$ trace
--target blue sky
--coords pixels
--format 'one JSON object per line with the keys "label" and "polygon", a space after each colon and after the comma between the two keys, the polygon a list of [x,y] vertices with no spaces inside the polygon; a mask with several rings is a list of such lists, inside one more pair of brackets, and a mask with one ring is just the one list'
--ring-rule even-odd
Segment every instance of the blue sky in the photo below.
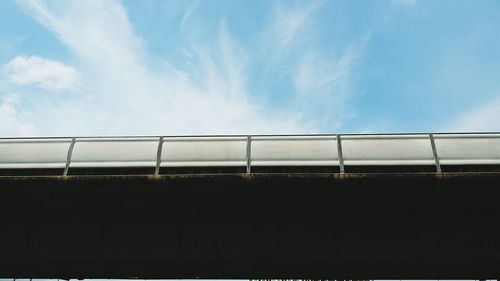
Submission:
{"label": "blue sky", "polygon": [[241,1],[235,0],[185,1],[0,1],[0,136],[103,135],[137,135],[284,133],[475,131],[499,131],[500,125],[500,1],[474,1],[447,0],[437,1],[409,0],[352,1]]}

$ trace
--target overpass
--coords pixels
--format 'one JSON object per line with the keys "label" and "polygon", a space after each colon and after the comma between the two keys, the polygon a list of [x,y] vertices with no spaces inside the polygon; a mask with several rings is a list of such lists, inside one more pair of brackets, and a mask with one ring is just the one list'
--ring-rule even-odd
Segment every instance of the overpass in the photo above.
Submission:
{"label": "overpass", "polygon": [[494,279],[500,276],[500,133],[440,133],[434,134],[238,136],[79,137],[75,138],[0,138],[0,277],[51,278],[311,278],[324,279],[445,278]]}

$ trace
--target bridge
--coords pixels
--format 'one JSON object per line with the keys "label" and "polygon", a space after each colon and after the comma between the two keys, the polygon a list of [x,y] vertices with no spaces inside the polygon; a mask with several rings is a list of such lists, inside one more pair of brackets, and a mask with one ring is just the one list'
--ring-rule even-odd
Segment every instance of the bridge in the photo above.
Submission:
{"label": "bridge", "polygon": [[0,138],[0,277],[35,278],[296,278],[339,279],[426,278],[497,279],[500,274],[500,133],[437,133],[433,134],[387,134],[208,136],[19,138]]}

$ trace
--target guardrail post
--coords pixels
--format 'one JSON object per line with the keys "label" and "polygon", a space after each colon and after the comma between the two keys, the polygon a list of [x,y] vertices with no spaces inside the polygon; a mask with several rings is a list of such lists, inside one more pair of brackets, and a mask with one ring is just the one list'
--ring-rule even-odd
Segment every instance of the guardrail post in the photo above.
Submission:
{"label": "guardrail post", "polygon": [[157,155],[155,169],[155,175],[159,175],[160,168],[161,162],[162,150],[164,141],[164,137],[162,135],[159,139],[159,142],[157,150]]}
{"label": "guardrail post", "polygon": [[339,134],[337,135],[336,136],[337,146],[338,156],[340,171],[340,173],[345,173],[344,161],[343,156],[341,140],[341,135]]}
{"label": "guardrail post", "polygon": [[437,151],[433,134],[430,133],[429,136],[430,141],[432,149],[433,157],[435,162],[436,170],[439,174],[441,172],[441,168],[438,156]]}
{"label": "guardrail post", "polygon": [[251,136],[247,136],[246,156],[247,163],[246,164],[246,173],[251,173]]}
{"label": "guardrail post", "polygon": [[67,156],[65,167],[63,174],[63,176],[67,176],[67,174],[68,174],[71,161],[72,154],[74,146],[76,141],[76,137],[73,137],[71,140],[70,147],[69,145]]}

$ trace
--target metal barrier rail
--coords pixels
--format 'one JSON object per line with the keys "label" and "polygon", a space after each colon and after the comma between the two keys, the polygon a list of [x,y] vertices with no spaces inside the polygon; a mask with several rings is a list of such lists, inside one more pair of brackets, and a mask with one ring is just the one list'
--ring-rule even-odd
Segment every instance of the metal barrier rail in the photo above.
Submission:
{"label": "metal barrier rail", "polygon": [[127,137],[84,137],[62,138],[8,138],[0,139],[0,169],[33,169],[62,168],[64,176],[73,168],[97,168],[152,167],[155,174],[159,174],[162,167],[244,167],[247,173],[251,173],[253,167],[277,166],[315,166],[338,167],[341,174],[345,172],[345,166],[435,166],[435,172],[441,172],[441,165],[500,165],[500,133],[448,133],[420,134],[348,134],[326,135],[288,135],[187,136]]}

